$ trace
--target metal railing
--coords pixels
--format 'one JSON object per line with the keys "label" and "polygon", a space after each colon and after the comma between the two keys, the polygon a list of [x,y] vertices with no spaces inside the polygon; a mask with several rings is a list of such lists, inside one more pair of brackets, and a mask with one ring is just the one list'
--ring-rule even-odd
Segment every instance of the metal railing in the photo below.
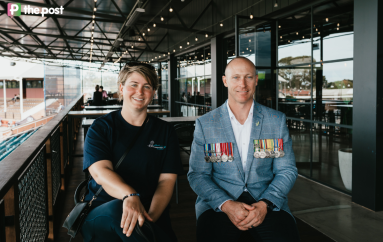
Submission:
{"label": "metal railing", "polygon": [[65,190],[69,172],[72,166],[71,161],[68,154],[71,149],[70,144],[74,145],[74,142],[68,142],[75,137],[80,123],[79,119],[72,119],[69,123],[67,115],[69,111],[81,109],[83,97],[79,97],[58,114],[3,160],[0,163],[0,242],[39,241],[55,241],[55,223],[59,222],[55,215],[59,210],[59,201]]}

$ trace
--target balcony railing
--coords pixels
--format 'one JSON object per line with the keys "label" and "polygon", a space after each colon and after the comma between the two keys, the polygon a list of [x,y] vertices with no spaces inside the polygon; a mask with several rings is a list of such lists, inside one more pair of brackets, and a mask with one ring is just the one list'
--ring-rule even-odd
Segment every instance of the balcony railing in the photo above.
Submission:
{"label": "balcony railing", "polygon": [[58,222],[56,212],[59,208],[58,202],[66,189],[66,183],[72,166],[70,157],[68,154],[73,148],[74,142],[70,142],[71,139],[76,139],[76,136],[80,122],[80,119],[68,119],[68,112],[74,110],[80,110],[83,100],[83,96],[79,97],[58,114],[49,122],[42,127],[3,160],[0,163],[0,242],[39,241],[55,241],[55,233],[54,228]]}

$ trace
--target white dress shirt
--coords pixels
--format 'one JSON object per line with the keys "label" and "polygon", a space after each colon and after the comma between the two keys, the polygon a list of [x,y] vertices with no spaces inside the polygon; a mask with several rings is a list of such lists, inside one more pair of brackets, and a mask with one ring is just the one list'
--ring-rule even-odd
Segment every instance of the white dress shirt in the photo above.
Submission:
{"label": "white dress shirt", "polygon": [[244,124],[239,123],[237,119],[236,119],[229,106],[228,102],[227,101],[227,106],[230,119],[236,142],[241,159],[244,172],[245,170],[246,172],[247,166],[246,166],[248,150],[252,125],[252,121],[254,105],[254,101],[252,104],[251,108],[250,108],[248,116]]}
{"label": "white dress shirt", "polygon": [[[233,131],[240,156],[241,158],[243,169],[245,172],[247,169],[247,164],[246,164],[251,132],[253,116],[254,105],[254,101],[251,107],[247,118],[243,125],[240,123],[238,121],[235,117],[230,108],[228,103],[227,101],[227,106],[230,120]],[[222,205],[229,200],[225,200],[218,208],[221,210]],[[247,189],[246,188],[243,190],[247,192]]]}

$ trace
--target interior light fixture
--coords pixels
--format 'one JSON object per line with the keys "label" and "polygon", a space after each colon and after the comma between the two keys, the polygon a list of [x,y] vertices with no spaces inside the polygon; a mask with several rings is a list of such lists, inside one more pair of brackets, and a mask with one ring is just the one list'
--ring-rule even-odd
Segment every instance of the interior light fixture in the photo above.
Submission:
{"label": "interior light fixture", "polygon": [[337,24],[338,28],[340,25],[338,22]]}
{"label": "interior light fixture", "polygon": [[131,48],[133,49],[134,47],[132,44]]}
{"label": "interior light fixture", "polygon": [[249,51],[252,52],[251,48]]}
{"label": "interior light fixture", "polygon": [[337,27],[338,32],[339,31],[339,27]]}
{"label": "interior light fixture", "polygon": [[282,39],[282,36],[280,36],[280,39]]}
{"label": "interior light fixture", "polygon": [[173,52],[176,52],[175,48],[174,50],[173,48]]}
{"label": "interior light fixture", "polygon": [[300,33],[296,32],[296,36],[297,35]]}
{"label": "interior light fixture", "polygon": [[141,38],[139,36],[138,41],[141,41]]}
{"label": "interior light fixture", "polygon": [[165,56],[165,54],[162,55]]}
{"label": "interior light fixture", "polygon": [[279,28],[281,28],[281,25],[279,25]]}
{"label": "interior light fixture", "polygon": [[93,25],[95,22],[95,20],[92,20]]}
{"label": "interior light fixture", "polygon": [[153,23],[153,27],[156,27],[156,23]]}
{"label": "interior light fixture", "polygon": [[306,36],[302,36],[302,39],[306,38],[304,37]]}
{"label": "interior light fixture", "polygon": [[220,27],[223,27],[223,23],[220,23]]}
{"label": "interior light fixture", "polygon": [[195,37],[195,41],[198,41],[198,39],[199,38]]}
{"label": "interior light fixture", "polygon": [[191,42],[187,41],[187,45],[191,44],[189,43]]}
{"label": "interior light fixture", "polygon": [[155,59],[157,59],[157,56],[155,56]]}
{"label": "interior light fixture", "polygon": [[248,48],[245,49],[248,50]]}
{"label": "interior light fixture", "polygon": [[97,10],[97,8],[94,8],[95,13]]}
{"label": "interior light fixture", "polygon": [[173,12],[173,8],[171,6],[169,9],[169,12]]}
{"label": "interior light fixture", "polygon": [[161,16],[160,19],[162,21],[164,21],[164,17]]}
{"label": "interior light fixture", "polygon": [[320,35],[320,32],[317,33]]}
{"label": "interior light fixture", "polygon": [[326,22],[330,21],[328,20],[330,19],[326,18]]}
{"label": "interior light fixture", "polygon": [[92,29],[94,29],[94,26],[92,26]]}
{"label": "interior light fixture", "polygon": [[252,13],[250,13],[250,19],[254,19],[252,18],[254,17]]}
{"label": "interior light fixture", "polygon": [[94,2],[97,2],[97,0],[94,0]]}
{"label": "interior light fixture", "polygon": [[180,49],[182,49],[182,46],[180,46]]}
{"label": "interior light fixture", "polygon": [[150,28],[148,28],[147,31],[150,32]]}
{"label": "interior light fixture", "polygon": [[94,20],[95,16],[95,15],[93,15],[92,17]]}
{"label": "interior light fixture", "polygon": [[249,42],[251,42],[251,39],[249,39]]}
{"label": "interior light fixture", "polygon": [[318,28],[316,28],[317,33],[318,32]]}
{"label": "interior light fixture", "polygon": [[142,33],[143,36],[145,36],[145,33]]}
{"label": "interior light fixture", "polygon": [[278,1],[276,0],[274,6],[274,7],[278,7]]}
{"label": "interior light fixture", "polygon": [[208,34],[205,34],[206,39],[208,36]]}

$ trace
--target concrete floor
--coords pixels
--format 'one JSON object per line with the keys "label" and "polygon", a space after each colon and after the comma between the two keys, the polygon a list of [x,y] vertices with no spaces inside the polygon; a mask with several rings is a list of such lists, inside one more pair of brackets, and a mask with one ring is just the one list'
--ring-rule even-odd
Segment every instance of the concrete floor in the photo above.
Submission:
{"label": "concrete floor", "polygon": [[351,202],[351,197],[342,193],[302,177],[299,177],[293,188],[289,194],[289,206],[294,215],[329,237],[334,240],[340,242],[359,242],[363,241],[374,242],[383,241],[383,212],[375,212]]}

